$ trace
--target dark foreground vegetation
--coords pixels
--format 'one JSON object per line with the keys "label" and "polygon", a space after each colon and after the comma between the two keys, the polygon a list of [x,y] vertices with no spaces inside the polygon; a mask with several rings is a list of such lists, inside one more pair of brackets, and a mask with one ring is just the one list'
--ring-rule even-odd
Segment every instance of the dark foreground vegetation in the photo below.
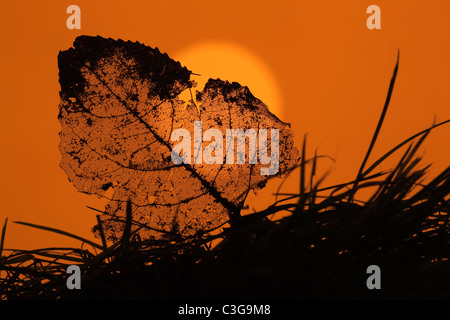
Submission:
{"label": "dark foreground vegetation", "polygon": [[[386,103],[368,151],[355,180],[335,186],[322,187],[323,177],[316,177],[317,155],[307,159],[305,139],[300,166],[300,192],[296,194],[279,194],[280,199],[266,210],[244,216],[214,234],[209,233],[186,239],[171,238],[155,241],[142,241],[133,233],[132,206],[130,201],[122,239],[109,246],[100,231],[101,245],[63,231],[21,222],[16,222],[80,239],[80,248],[45,248],[38,250],[5,250],[3,246],[7,223],[3,227],[0,245],[0,295],[2,300],[29,299],[201,299],[205,298],[286,299],[310,298],[357,299],[450,299],[450,222],[449,218],[450,166],[434,177],[429,177],[427,165],[423,167],[417,152],[429,133],[450,120],[436,124],[406,140],[369,166],[367,162],[386,113],[395,78],[395,71]],[[82,272],[82,290],[68,290],[66,284],[68,265],[79,265]],[[366,285],[368,265],[378,265],[381,269],[381,290],[369,290]],[[392,155],[403,151],[397,164],[388,172],[377,172],[379,164]],[[368,188],[374,189],[372,197],[364,201],[358,201],[358,194]],[[284,213],[284,218],[274,219],[280,213]]]}

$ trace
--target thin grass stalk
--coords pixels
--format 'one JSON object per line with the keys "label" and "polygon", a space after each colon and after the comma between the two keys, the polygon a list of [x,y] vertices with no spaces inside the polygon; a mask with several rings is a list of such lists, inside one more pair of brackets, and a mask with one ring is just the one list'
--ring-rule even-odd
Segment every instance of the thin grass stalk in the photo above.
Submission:
{"label": "thin grass stalk", "polygon": [[300,194],[298,202],[297,211],[299,212],[303,212],[306,201],[305,196],[305,178],[306,178],[305,174],[306,160],[305,162],[306,154],[306,133],[304,136],[303,142],[301,159],[300,172]]}
{"label": "thin grass stalk", "polygon": [[[332,193],[336,193],[338,191],[346,187],[354,184],[355,180],[353,180],[348,182],[321,188],[316,190],[317,194],[318,193],[325,191],[332,190]],[[279,204],[279,203],[299,198],[299,194],[297,193],[279,193],[279,195],[284,196],[286,196],[286,198],[279,200],[273,204],[271,205],[273,206]],[[364,178],[359,182],[366,182],[380,177],[387,174],[387,172],[380,172]],[[321,184],[326,177],[329,173],[330,172],[326,172],[316,184],[318,185]]]}
{"label": "thin grass stalk", "polygon": [[373,202],[383,194],[387,193],[386,192],[390,187],[395,178],[402,169],[407,158],[412,149],[412,145],[410,145],[405,152],[397,164],[395,168],[391,171],[383,182],[378,189],[372,196],[369,200],[369,202]]}
{"label": "thin grass stalk", "polygon": [[448,196],[448,190],[450,190],[450,167],[448,167],[430,182],[426,185],[413,196],[409,200],[411,204],[418,203],[425,199],[429,197],[439,197],[440,202],[442,203],[442,207],[446,208],[447,211],[450,211],[450,200],[445,199],[445,196]]}
{"label": "thin grass stalk", "polygon": [[6,233],[6,229],[8,220],[8,218],[6,218],[3,226],[2,231],[0,242],[0,265],[1,263],[3,250],[4,246],[4,242]]}
{"label": "thin grass stalk", "polygon": [[126,210],[126,218],[123,235],[122,236],[121,243],[122,247],[121,258],[125,258],[124,257],[127,252],[130,240],[131,235],[132,215],[132,206],[131,199],[127,199]]}
{"label": "thin grass stalk", "polygon": [[[301,166],[301,162],[301,158],[299,159],[300,163],[300,164],[299,164],[287,171],[286,175],[280,183],[277,188],[277,191],[272,195],[275,195],[275,202],[282,201],[284,201],[284,199],[279,200],[278,197],[281,195],[294,195],[290,193],[284,193],[280,192],[280,191],[282,187],[289,177],[295,170],[296,169]],[[316,161],[321,158],[327,158],[335,162],[335,161],[336,160],[329,156],[322,155],[318,155],[314,158],[305,160],[305,164],[307,164],[312,161]],[[298,196],[298,192],[294,194]],[[255,188],[255,185],[251,186]]]}
{"label": "thin grass stalk", "polygon": [[362,173],[362,177],[364,177],[372,171],[385,160],[395,152],[402,147],[413,140],[427,132],[429,132],[434,129],[448,123],[450,123],[450,119],[448,119],[421,131],[413,135],[406,139],[390,150],[381,157],[376,161],[366,170]]}
{"label": "thin grass stalk", "polygon": [[110,260],[106,239],[104,232],[102,223],[101,219],[99,215],[96,215],[97,220],[99,228],[99,231],[103,247],[103,250],[108,258],[107,258],[109,262],[111,262]]}
{"label": "thin grass stalk", "polygon": [[[134,220],[132,220],[132,224],[139,227],[140,228],[142,228],[154,231],[165,234],[168,234],[169,232],[165,230],[154,228],[147,225]],[[111,217],[109,220],[110,221],[115,222],[126,223],[126,220],[121,219],[116,217],[110,213],[88,206],[86,206],[87,208],[100,213],[107,215]]]}
{"label": "thin grass stalk", "polygon": [[426,131],[413,146],[411,151],[408,156],[405,162],[406,163],[412,162],[411,161],[416,154],[418,150],[423,143],[427,137],[429,135],[430,131]]}
{"label": "thin grass stalk", "polygon": [[84,262],[84,259],[83,259],[79,257],[69,256],[66,254],[47,253],[45,252],[40,252],[36,253],[33,253],[36,255],[50,258],[54,258],[56,259],[55,262],[59,260],[62,260],[74,262]]}
{"label": "thin grass stalk", "polygon": [[95,248],[99,249],[103,249],[103,247],[94,242],[84,238],[65,231],[54,228],[39,225],[20,221],[14,221],[14,223],[15,223],[35,228],[52,232],[66,236],[70,237],[88,244]]}
{"label": "thin grass stalk", "polygon": [[399,62],[399,51],[398,53],[397,60],[392,77],[390,83],[386,100],[380,117],[376,128],[370,144],[367,152],[358,172],[353,188],[353,192],[349,196],[349,203],[353,201],[354,194],[355,194],[358,187],[359,182],[362,176],[362,173],[377,139],[386,115],[389,105],[395,82],[398,70]]}
{"label": "thin grass stalk", "polygon": [[316,173],[317,159],[317,150],[316,148],[315,153],[313,160],[310,178],[310,208],[314,206],[315,205],[315,201],[316,195],[317,185],[314,185],[314,178]]}

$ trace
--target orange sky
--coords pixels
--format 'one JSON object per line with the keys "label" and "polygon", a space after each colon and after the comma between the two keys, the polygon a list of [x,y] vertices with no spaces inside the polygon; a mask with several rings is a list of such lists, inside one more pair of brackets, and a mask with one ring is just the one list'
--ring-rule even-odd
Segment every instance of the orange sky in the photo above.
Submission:
{"label": "orange sky", "polygon": [[[321,164],[324,168],[332,167],[332,174],[327,181],[333,183],[354,178],[368,146],[384,102],[399,48],[401,57],[399,72],[390,107],[374,153],[376,157],[406,138],[430,125],[435,117],[442,121],[450,118],[450,40],[449,36],[450,4],[447,0],[331,1],[228,1],[219,3],[215,1],[148,1],[140,0],[118,1],[3,1],[0,10],[0,32],[1,36],[0,121],[0,225],[7,216],[10,222],[19,220],[59,228],[92,239],[90,229],[95,223],[95,213],[85,206],[100,206],[96,199],[77,192],[59,167],[60,155],[58,150],[60,125],[57,118],[59,98],[57,56],[59,51],[68,49],[79,34],[96,35],[140,42],[177,57],[197,43],[214,42],[227,43],[252,55],[270,76],[282,112],[280,118],[291,123],[299,143],[304,133],[308,133],[310,151],[317,147],[320,153],[334,157],[338,162],[334,165],[325,159]],[[79,244],[65,238],[9,223],[6,236],[6,247],[22,249]],[[449,164],[449,149],[450,125],[436,130],[426,142],[424,161],[436,163],[434,172]],[[81,30],[67,30],[66,25],[66,7],[76,3],[81,9]],[[366,8],[373,3],[381,8],[381,30],[369,30],[366,26]],[[259,72],[247,81],[262,85]],[[296,191],[294,181],[284,191]],[[236,59],[227,63],[245,63]]]}

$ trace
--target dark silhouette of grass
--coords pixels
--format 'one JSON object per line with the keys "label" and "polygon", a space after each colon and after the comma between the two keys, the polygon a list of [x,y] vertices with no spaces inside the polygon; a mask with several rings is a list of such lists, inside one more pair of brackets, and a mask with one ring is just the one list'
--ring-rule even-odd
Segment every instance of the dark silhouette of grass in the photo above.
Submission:
{"label": "dark silhouette of grass", "polygon": [[[416,153],[432,130],[449,122],[449,120],[436,124],[412,136],[390,150],[365,170],[366,165],[387,111],[398,67],[397,62],[381,117],[367,153],[355,180],[332,186],[322,187],[325,176],[317,178],[318,154],[308,160],[306,150],[306,135],[303,143],[301,164],[295,170],[300,170],[300,193],[278,194],[281,198],[265,210],[241,217],[229,227],[214,234],[207,232],[185,239],[178,239],[175,224],[173,233],[166,233],[163,240],[141,241],[136,231],[145,227],[132,219],[132,202],[128,201],[123,237],[109,247],[104,236],[101,221],[97,215],[101,245],[57,229],[22,222],[18,223],[71,237],[81,241],[81,248],[46,248],[35,250],[8,250],[3,247],[7,223],[5,219],[0,244],[0,293],[3,300],[26,299],[118,299],[137,298],[141,299],[208,298],[309,298],[404,299],[450,299],[450,222],[449,218],[450,166],[432,178],[428,177],[429,166],[421,167],[421,159]],[[82,274],[82,290],[68,290],[66,286],[66,268],[72,264],[80,265]],[[369,290],[366,286],[368,265],[378,265],[381,269],[381,290]],[[388,172],[377,172],[378,165],[403,147],[407,147],[397,164]],[[367,201],[357,200],[358,193],[369,188],[375,190]],[[290,213],[283,218],[273,219],[279,213]]]}

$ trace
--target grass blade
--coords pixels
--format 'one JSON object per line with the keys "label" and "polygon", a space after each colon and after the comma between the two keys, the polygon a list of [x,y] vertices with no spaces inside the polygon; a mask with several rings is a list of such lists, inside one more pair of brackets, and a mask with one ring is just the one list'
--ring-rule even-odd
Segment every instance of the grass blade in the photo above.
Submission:
{"label": "grass blade", "polygon": [[366,170],[362,174],[361,176],[364,177],[372,171],[381,163],[396,151],[411,141],[420,136],[436,128],[445,124],[450,123],[450,119],[444,121],[434,125],[422,131],[411,136],[410,137],[399,144],[381,157],[373,164]]}
{"label": "grass blade", "polygon": [[367,152],[358,172],[353,188],[353,192],[351,193],[349,198],[349,202],[351,202],[356,191],[364,169],[372,150],[374,146],[380,131],[386,114],[388,109],[394,86],[398,70],[399,62],[399,54],[398,52],[397,60],[392,77],[390,83],[387,96],[385,102],[383,109],[376,128],[370,144]]}
{"label": "grass blade", "polygon": [[316,148],[314,159],[313,157],[313,162],[311,171],[310,180],[310,206],[314,206],[315,205],[315,201],[316,195],[317,186],[318,185],[314,186],[314,178],[316,173],[317,159],[317,150]]}
{"label": "grass blade", "polygon": [[305,134],[303,141],[302,152],[300,170],[300,193],[297,210],[300,212],[303,212],[306,201],[305,196],[305,173],[306,159],[305,161],[306,153],[306,136]]}
{"label": "grass blade", "polygon": [[98,249],[103,249],[103,247],[89,240],[84,238],[65,231],[54,228],[43,226],[25,222],[19,221],[14,221],[14,224],[15,223],[35,228],[43,230],[52,232],[66,236],[79,240],[88,244]]}
{"label": "grass blade", "polygon": [[121,257],[123,258],[127,252],[130,240],[131,233],[132,217],[132,204],[131,199],[127,199],[126,210],[126,218],[124,230],[121,241],[122,247]]}
{"label": "grass blade", "polygon": [[5,237],[7,224],[8,218],[6,218],[5,221],[4,225],[3,225],[1,237],[0,244],[0,258],[1,260],[4,245],[4,241]]}
{"label": "grass blade", "polygon": [[102,242],[103,248],[103,250],[106,254],[108,250],[107,245],[106,239],[103,228],[100,216],[98,215],[96,215],[97,220],[99,228],[99,230]]}

